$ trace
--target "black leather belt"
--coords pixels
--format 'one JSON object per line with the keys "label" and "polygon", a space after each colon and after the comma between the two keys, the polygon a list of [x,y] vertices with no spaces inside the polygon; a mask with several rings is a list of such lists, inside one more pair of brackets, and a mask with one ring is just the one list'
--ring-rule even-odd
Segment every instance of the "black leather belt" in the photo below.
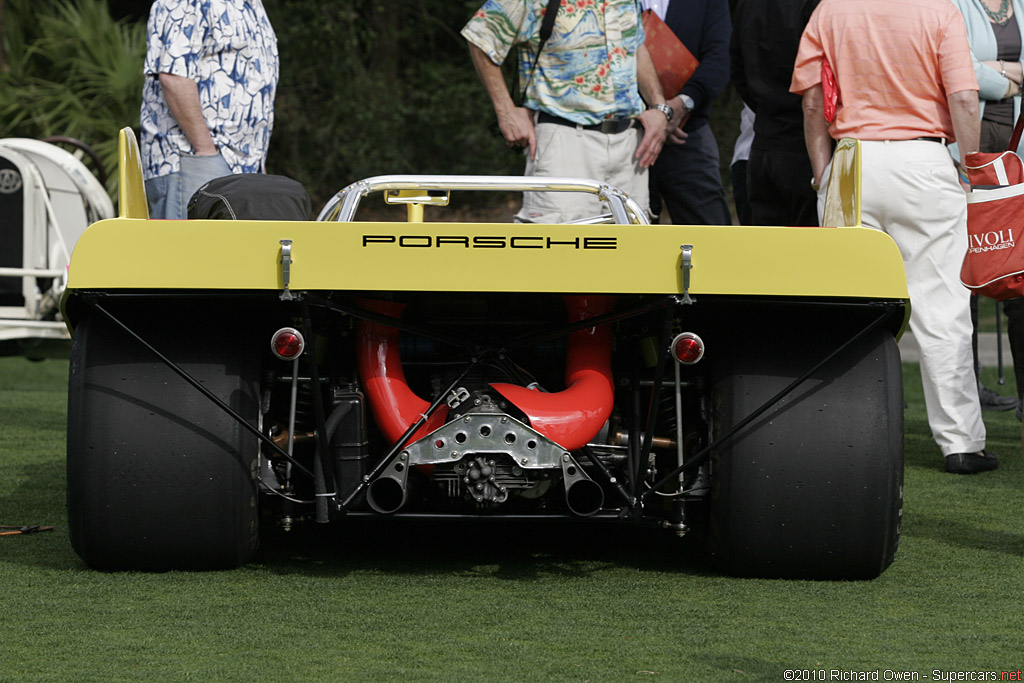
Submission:
{"label": "black leather belt", "polygon": [[918,137],[912,139],[915,141],[924,141],[935,142],[941,144],[945,144],[945,139],[940,137]]}
{"label": "black leather belt", "polygon": [[598,124],[588,125],[578,124],[572,121],[543,112],[539,112],[538,119],[538,123],[550,123],[583,129],[584,130],[597,131],[608,134],[616,134],[621,133],[631,128],[636,120],[631,118],[621,119],[606,120]]}

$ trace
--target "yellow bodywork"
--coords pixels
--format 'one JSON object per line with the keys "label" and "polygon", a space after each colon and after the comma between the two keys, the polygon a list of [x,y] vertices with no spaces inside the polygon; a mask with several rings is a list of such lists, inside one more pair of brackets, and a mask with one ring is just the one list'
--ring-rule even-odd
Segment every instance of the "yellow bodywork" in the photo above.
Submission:
{"label": "yellow bodywork", "polygon": [[142,171],[142,164],[140,151],[134,132],[129,128],[124,128],[119,133],[119,218],[145,219],[149,217],[147,200]]}
{"label": "yellow bodywork", "polygon": [[[67,291],[120,289],[279,290],[283,288],[281,240],[291,240],[290,290],[333,290],[559,292],[639,294],[683,294],[682,245],[693,245],[688,293],[782,297],[844,297],[896,300],[908,299],[901,253],[886,233],[860,227],[833,228],[499,224],[414,222],[404,223],[277,221],[148,220],[137,144],[130,128],[121,132],[121,200],[119,217],[93,224],[78,242],[71,261]],[[858,225],[859,170],[855,143],[838,149],[831,183],[840,209],[827,215],[842,226]]]}
{"label": "yellow bodywork", "polygon": [[859,226],[861,215],[861,170],[858,140],[845,138],[837,143],[833,156],[831,174],[827,192],[823,221],[824,225],[841,226]]}

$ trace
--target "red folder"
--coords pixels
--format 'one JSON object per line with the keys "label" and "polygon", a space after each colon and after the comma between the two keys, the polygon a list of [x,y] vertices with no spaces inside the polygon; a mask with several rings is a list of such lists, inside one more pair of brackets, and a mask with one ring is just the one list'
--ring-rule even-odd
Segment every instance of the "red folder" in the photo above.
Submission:
{"label": "red folder", "polygon": [[674,33],[655,12],[647,10],[643,12],[643,26],[645,34],[645,44],[650,54],[662,85],[664,96],[669,99],[679,94],[687,81],[699,65],[699,62]]}

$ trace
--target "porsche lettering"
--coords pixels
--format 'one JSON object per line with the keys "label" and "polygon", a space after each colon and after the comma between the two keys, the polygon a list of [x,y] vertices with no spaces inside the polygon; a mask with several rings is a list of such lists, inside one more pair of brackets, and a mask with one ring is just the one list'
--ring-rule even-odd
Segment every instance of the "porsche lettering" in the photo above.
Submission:
{"label": "porsche lettering", "polygon": [[586,250],[605,249],[617,249],[617,237],[609,237],[587,236],[561,239],[548,236],[529,235],[513,236],[419,235],[373,235],[363,234],[362,247],[390,245],[402,248],[442,248],[451,247],[505,249],[582,249]]}

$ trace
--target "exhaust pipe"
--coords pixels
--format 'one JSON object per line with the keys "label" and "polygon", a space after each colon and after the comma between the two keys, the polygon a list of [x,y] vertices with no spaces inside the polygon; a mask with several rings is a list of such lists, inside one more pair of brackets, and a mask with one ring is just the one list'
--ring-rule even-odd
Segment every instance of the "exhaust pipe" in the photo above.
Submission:
{"label": "exhaust pipe", "polygon": [[408,480],[410,468],[408,464],[408,452],[402,452],[398,457],[388,465],[387,469],[369,484],[366,493],[366,500],[371,509],[381,514],[392,514],[402,508],[408,500]]}
{"label": "exhaust pipe", "polygon": [[583,517],[590,516],[598,512],[603,507],[604,499],[602,487],[590,478],[582,478],[566,485],[566,500],[568,508],[573,514]]}
{"label": "exhaust pipe", "polygon": [[392,514],[402,508],[406,502],[408,497],[406,488],[403,483],[389,476],[381,476],[372,482],[367,489],[367,502],[374,511],[381,514]]}
{"label": "exhaust pipe", "polygon": [[590,478],[568,452],[562,454],[560,461],[563,473],[563,482],[565,486],[566,501],[568,509],[575,515],[583,517],[590,516],[596,513],[603,507],[604,495],[602,487]]}

